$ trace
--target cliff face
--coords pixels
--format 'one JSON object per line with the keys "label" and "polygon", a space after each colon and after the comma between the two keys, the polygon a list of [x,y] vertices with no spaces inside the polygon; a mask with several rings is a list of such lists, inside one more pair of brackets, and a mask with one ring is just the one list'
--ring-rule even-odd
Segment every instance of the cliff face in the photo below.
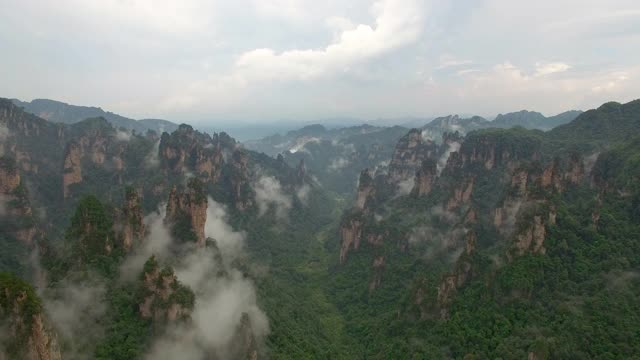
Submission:
{"label": "cliff face", "polygon": [[431,159],[423,161],[421,166],[419,170],[417,171],[413,189],[412,192],[414,195],[421,196],[428,195],[432,190],[434,186],[436,180],[437,174],[437,165],[435,161]]}
{"label": "cliff face", "polygon": [[142,276],[142,300],[139,306],[139,310],[140,316],[147,319],[151,319],[161,324],[167,322],[171,322],[188,319],[194,306],[195,296],[189,288],[181,284],[177,279],[171,267],[166,267],[161,270],[155,257],[151,257],[145,264]]}
{"label": "cliff face", "polygon": [[242,150],[237,150],[232,154],[231,167],[230,183],[232,190],[232,194],[235,207],[239,210],[245,210],[250,207],[253,203],[249,186],[250,180],[248,162],[249,160],[247,152]]}
{"label": "cliff face", "polygon": [[133,189],[127,189],[125,197],[125,203],[122,209],[119,210],[117,214],[116,229],[120,236],[121,245],[127,252],[135,245],[143,240],[146,232],[146,227],[144,223],[143,214],[138,193]]}
{"label": "cliff face", "polygon": [[15,159],[5,156],[0,158],[0,219],[2,230],[7,233],[27,244],[31,244],[36,234],[36,229],[27,189],[22,180]]}
{"label": "cliff face", "polygon": [[359,248],[362,236],[363,220],[356,218],[354,218],[349,220],[342,224],[340,230],[341,240],[340,259],[340,263],[344,263],[351,248],[355,250]]}
{"label": "cliff face", "polygon": [[232,341],[231,342],[232,346],[231,350],[232,356],[230,358],[248,360],[258,360],[259,358],[258,345],[253,333],[251,321],[247,313],[242,313],[240,322],[236,330]]}
{"label": "cliff face", "polygon": [[392,183],[398,183],[405,180],[413,178],[424,160],[431,158],[437,158],[439,149],[436,143],[429,139],[424,139],[420,130],[416,129],[412,129],[409,133],[399,140],[394,151],[389,167],[389,181]]}
{"label": "cliff face", "polygon": [[182,124],[173,134],[163,133],[159,147],[160,158],[163,169],[169,174],[183,174],[189,171],[195,173],[198,178],[202,181],[216,183],[220,177],[224,160],[223,155],[224,146],[232,146],[231,151],[235,146],[235,142],[225,141],[226,137],[216,134],[212,137],[194,130],[191,126]]}
{"label": "cliff face", "polygon": [[64,198],[68,198],[70,193],[69,189],[71,185],[82,182],[82,170],[81,161],[83,154],[81,147],[77,142],[73,141],[67,145],[64,156],[63,173],[63,194]]}
{"label": "cliff face", "polygon": [[40,300],[31,286],[22,280],[8,273],[0,273],[0,317],[3,321],[9,334],[6,338],[0,339],[3,348],[6,354],[0,353],[0,357],[4,355],[11,359],[46,360],[60,360],[61,356],[56,335],[48,323],[41,306]]}
{"label": "cliff face", "polygon": [[[189,181],[187,188],[183,190],[179,190],[174,186],[171,191],[166,209],[166,213],[165,222],[172,225],[174,229],[174,234],[183,241],[188,241],[190,236],[182,229],[186,224],[193,233],[194,240],[200,248],[205,245],[205,238],[204,227],[206,222],[207,208],[208,203],[206,193],[201,182],[195,178]],[[180,233],[175,233],[175,231],[180,231]]]}
{"label": "cliff face", "polygon": [[368,200],[373,200],[375,196],[375,189],[371,172],[369,169],[366,169],[361,172],[357,192],[355,205],[355,209],[364,210]]}

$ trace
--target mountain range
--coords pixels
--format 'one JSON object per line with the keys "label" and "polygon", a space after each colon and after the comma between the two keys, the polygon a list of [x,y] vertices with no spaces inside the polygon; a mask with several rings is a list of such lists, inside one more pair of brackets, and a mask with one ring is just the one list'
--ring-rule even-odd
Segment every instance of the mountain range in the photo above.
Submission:
{"label": "mountain range", "polygon": [[22,359],[260,359],[271,358],[346,359],[361,358],[384,359],[625,359],[640,354],[640,275],[640,99],[624,104],[611,102],[585,112],[567,112],[548,119],[535,112],[505,113],[492,122],[480,117],[445,116],[415,127],[362,125],[337,128],[314,125],[242,144],[225,132],[204,133],[184,123],[171,129],[158,122],[151,128],[133,128],[141,123],[93,108],[25,104],[1,98],[0,111],[0,357]]}

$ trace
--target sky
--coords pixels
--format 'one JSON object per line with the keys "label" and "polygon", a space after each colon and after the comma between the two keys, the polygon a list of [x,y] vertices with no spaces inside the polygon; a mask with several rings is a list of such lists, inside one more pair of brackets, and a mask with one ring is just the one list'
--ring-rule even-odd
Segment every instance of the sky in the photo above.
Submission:
{"label": "sky", "polygon": [[626,102],[640,97],[640,1],[636,0],[373,0],[175,0],[0,0],[0,96],[25,100],[48,98],[79,105],[91,105],[134,118],[158,118],[202,124],[225,122],[266,122],[348,117],[367,119],[440,116],[450,114],[476,114],[486,116],[525,109],[551,115],[572,109],[590,109],[608,101]]}

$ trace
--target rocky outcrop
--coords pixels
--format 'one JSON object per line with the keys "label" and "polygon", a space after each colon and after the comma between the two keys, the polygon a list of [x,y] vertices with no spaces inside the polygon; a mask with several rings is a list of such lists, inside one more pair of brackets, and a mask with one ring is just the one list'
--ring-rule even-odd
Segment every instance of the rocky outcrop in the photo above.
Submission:
{"label": "rocky outcrop", "polygon": [[0,317],[4,325],[3,330],[9,333],[0,340],[1,346],[5,353],[0,353],[1,358],[4,354],[9,359],[46,360],[61,360],[61,355],[57,340],[57,336],[49,324],[43,312],[41,302],[31,285],[16,277],[7,273],[0,273]]}
{"label": "rocky outcrop", "polygon": [[153,256],[145,262],[142,278],[142,301],[139,305],[139,313],[142,318],[151,319],[156,323],[174,322],[178,320],[184,320],[189,318],[193,309],[195,298],[194,293],[187,287],[178,281],[171,267],[165,267],[161,270],[156,258]]}
{"label": "rocky outcrop", "polygon": [[170,134],[166,133],[162,134],[159,146],[159,152],[161,165],[166,173],[176,175],[188,172],[193,172],[202,181],[216,183],[220,178],[224,160],[223,151],[226,138],[221,138],[217,133],[212,137],[194,130],[191,126],[182,123],[176,131]]}
{"label": "rocky outcrop", "polygon": [[517,256],[521,256],[528,253],[533,254],[545,254],[546,250],[544,243],[547,233],[547,225],[555,225],[557,215],[555,207],[543,203],[528,205],[534,209],[527,209],[523,210],[524,214],[521,214],[515,236],[514,236],[512,249],[506,254],[510,260]]}
{"label": "rocky outcrop", "polygon": [[74,141],[72,141],[67,144],[65,151],[63,170],[63,195],[65,199],[69,197],[71,185],[82,182],[82,170],[81,161],[83,154],[80,144]]}
{"label": "rocky outcrop", "polygon": [[447,202],[446,208],[450,211],[459,207],[464,204],[468,204],[471,198],[475,181],[475,177],[471,177],[459,185],[454,187],[452,193]]}
{"label": "rocky outcrop", "polygon": [[[172,189],[167,204],[165,222],[174,227],[186,224],[190,227],[193,233],[194,241],[202,248],[205,244],[205,238],[204,227],[206,222],[207,210],[207,195],[202,183],[196,178],[192,178],[189,182],[187,188],[183,190],[179,190],[175,185]],[[179,237],[182,237],[181,241],[187,241],[186,237],[191,237],[183,233],[177,234],[173,234]]]}
{"label": "rocky outcrop", "polygon": [[342,264],[346,261],[348,253],[352,248],[356,251],[359,247],[362,236],[362,232],[364,223],[363,220],[357,217],[354,217],[343,222],[340,228],[341,243],[340,256],[340,263]]}
{"label": "rocky outcrop", "polygon": [[0,158],[0,233],[6,233],[27,244],[32,244],[34,238],[36,234],[33,215],[26,186],[24,185],[17,167],[16,160],[10,157],[4,156]]}
{"label": "rocky outcrop", "polygon": [[140,199],[138,193],[133,189],[129,188],[126,192],[125,197],[125,203],[122,209],[119,210],[117,214],[117,220],[115,224],[117,231],[120,236],[121,246],[127,251],[142,241],[145,236],[146,231],[146,227],[144,223],[142,208],[140,204]]}
{"label": "rocky outcrop", "polygon": [[245,210],[253,204],[251,194],[249,183],[250,180],[248,163],[249,159],[246,151],[239,149],[232,154],[231,165],[230,183],[232,190],[232,194],[235,207],[239,210]]}
{"label": "rocky outcrop", "polygon": [[374,199],[375,195],[375,188],[372,175],[370,169],[366,169],[361,172],[358,185],[357,193],[356,197],[355,208],[359,210],[363,210],[367,204],[367,202]]}
{"label": "rocky outcrop", "polygon": [[258,344],[254,333],[251,321],[247,313],[242,313],[240,321],[237,327],[231,343],[231,350],[232,356],[230,357],[234,359],[253,360],[258,360],[259,358]]}
{"label": "rocky outcrop", "polygon": [[418,196],[423,196],[427,195],[432,191],[437,175],[437,164],[433,159],[428,159],[423,161],[420,168],[417,172],[412,193]]}
{"label": "rocky outcrop", "polygon": [[414,178],[416,172],[421,166],[423,161],[430,158],[436,159],[438,155],[438,145],[432,140],[423,138],[421,130],[413,129],[409,131],[410,132],[399,140],[394,151],[389,167],[389,182],[397,184],[399,182]]}

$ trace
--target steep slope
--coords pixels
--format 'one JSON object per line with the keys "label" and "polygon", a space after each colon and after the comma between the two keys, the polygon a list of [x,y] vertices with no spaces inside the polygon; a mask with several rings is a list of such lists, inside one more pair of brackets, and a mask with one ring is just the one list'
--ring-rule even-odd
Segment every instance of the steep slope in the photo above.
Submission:
{"label": "steep slope", "polygon": [[[334,249],[336,267],[331,284],[338,306],[347,317],[348,336],[365,338],[360,329],[367,327],[368,345],[358,349],[362,356],[394,358],[422,357],[433,358],[572,358],[629,357],[638,350],[627,346],[626,336],[636,339],[632,329],[638,313],[637,298],[640,284],[634,274],[639,264],[638,250],[638,154],[637,139],[624,133],[638,133],[640,126],[635,120],[640,114],[633,102],[623,105],[609,104],[581,115],[572,122],[548,133],[521,129],[490,129],[473,131],[460,140],[459,148],[450,153],[441,172],[436,167],[437,156],[424,159],[416,170],[414,189],[410,194],[391,197],[379,197],[385,182],[371,181],[370,174],[363,172],[359,196],[353,208],[345,213],[336,236],[339,240]],[[398,148],[410,148],[410,141],[399,141]],[[615,329],[599,330],[607,324],[618,323]],[[407,139],[418,139],[418,133],[407,134]],[[586,346],[594,341],[600,344],[597,348]],[[405,343],[405,337],[415,338],[415,342]],[[600,154],[594,164],[591,155]],[[576,136],[567,136],[570,128]]]}
{"label": "steep slope", "polygon": [[61,356],[56,334],[51,327],[43,311],[41,300],[29,284],[9,273],[1,272],[0,277],[0,322],[3,326],[3,335],[1,339],[0,356],[9,359],[45,360],[60,360]]}

